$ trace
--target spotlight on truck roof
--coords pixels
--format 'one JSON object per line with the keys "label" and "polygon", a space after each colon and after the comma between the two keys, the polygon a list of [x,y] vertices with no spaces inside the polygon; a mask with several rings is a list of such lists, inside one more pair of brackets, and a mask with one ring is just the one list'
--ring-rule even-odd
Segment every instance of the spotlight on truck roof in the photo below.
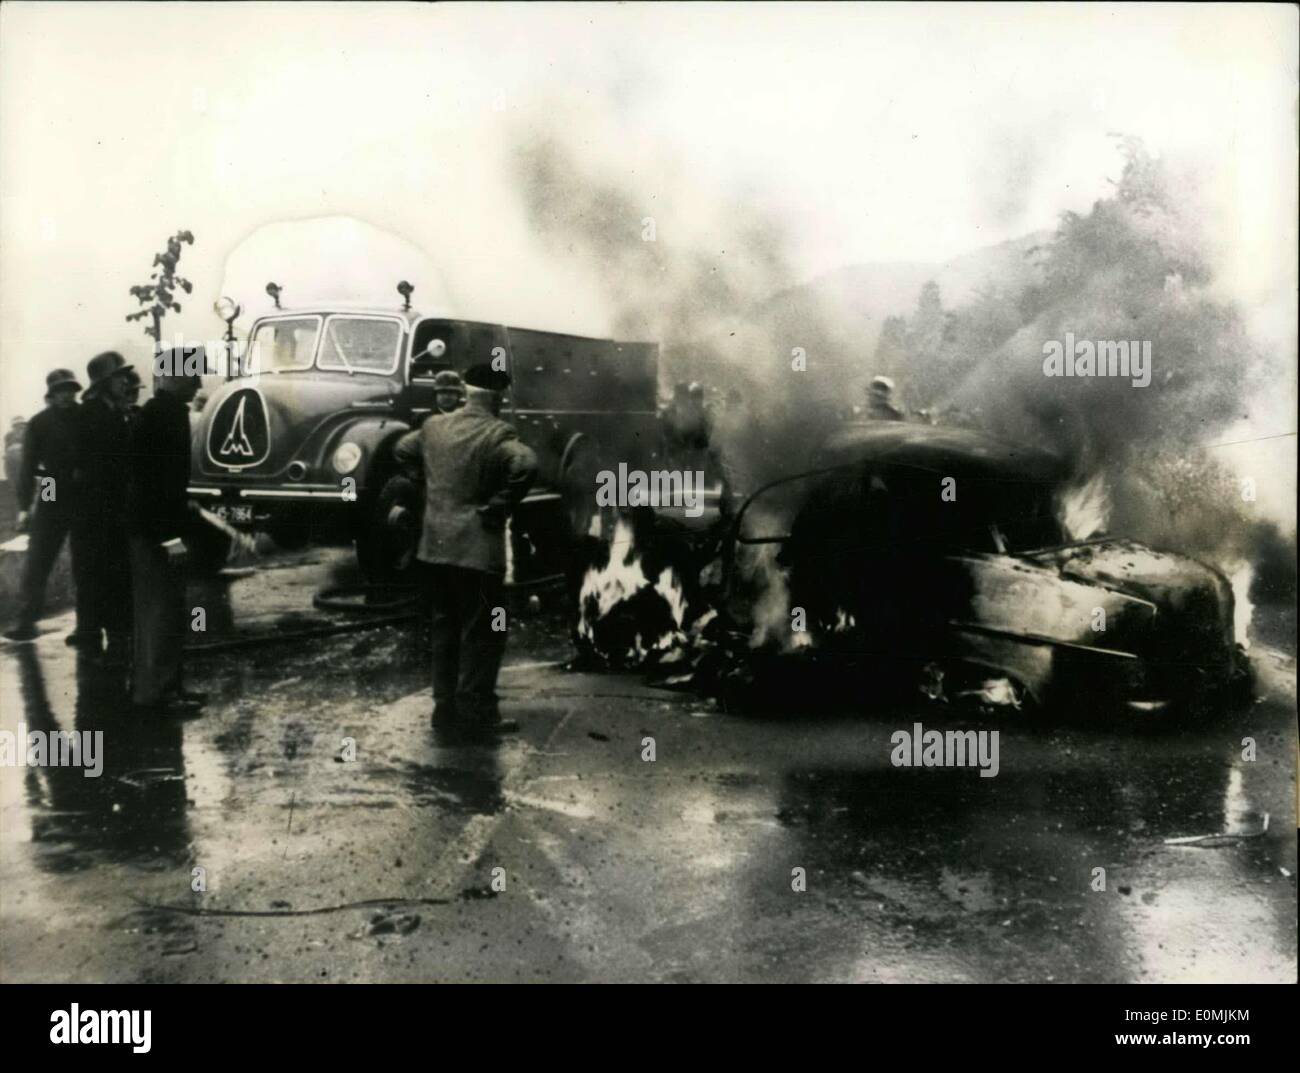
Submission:
{"label": "spotlight on truck roof", "polygon": [[214,304],[214,310],[220,319],[228,323],[237,318],[242,311],[240,305],[231,298],[223,295]]}
{"label": "spotlight on truck roof", "polygon": [[403,280],[397,284],[396,289],[404,300],[403,311],[408,311],[411,307],[411,303],[410,299],[414,289],[413,285],[407,281]]}
{"label": "spotlight on truck roof", "polygon": [[278,284],[272,281],[266,285],[266,293],[272,297],[277,309],[281,309],[280,296],[283,290]]}

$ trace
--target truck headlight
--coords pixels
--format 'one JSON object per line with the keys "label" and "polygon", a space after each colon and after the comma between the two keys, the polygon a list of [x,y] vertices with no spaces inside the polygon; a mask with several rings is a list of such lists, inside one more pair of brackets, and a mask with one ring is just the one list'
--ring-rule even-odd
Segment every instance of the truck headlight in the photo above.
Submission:
{"label": "truck headlight", "polygon": [[362,456],[362,448],[357,444],[350,442],[344,442],[335,451],[332,460],[332,466],[338,474],[345,475],[355,470],[360,463]]}

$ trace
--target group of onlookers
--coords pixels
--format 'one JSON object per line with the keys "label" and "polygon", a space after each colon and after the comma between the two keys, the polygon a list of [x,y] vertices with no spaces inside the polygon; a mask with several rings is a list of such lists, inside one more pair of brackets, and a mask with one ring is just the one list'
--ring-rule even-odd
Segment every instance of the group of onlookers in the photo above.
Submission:
{"label": "group of onlookers", "polygon": [[163,370],[184,368],[183,357],[199,348],[188,347],[158,363],[151,398],[140,407],[141,377],[118,352],[105,352],[89,360],[85,389],[72,370],[55,369],[46,377],[46,408],[27,422],[23,434],[15,484],[18,529],[29,534],[17,619],[4,636],[18,643],[37,638],[48,578],[65,542],[69,542],[76,595],[76,626],[65,640],[83,656],[107,669],[129,671],[133,704],[172,715],[196,711],[203,698],[182,689],[179,661],[188,617],[184,605],[184,537],[200,523],[187,498],[190,458],[189,405],[201,384],[198,376],[156,375]]}

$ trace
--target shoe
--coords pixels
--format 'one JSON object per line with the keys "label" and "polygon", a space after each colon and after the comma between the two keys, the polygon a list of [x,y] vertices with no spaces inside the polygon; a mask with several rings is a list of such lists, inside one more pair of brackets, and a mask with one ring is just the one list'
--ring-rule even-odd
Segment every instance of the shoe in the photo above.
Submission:
{"label": "shoe", "polygon": [[194,717],[200,714],[202,706],[197,703],[176,698],[168,698],[161,701],[150,703],[144,703],[132,702],[132,708],[137,714],[146,715],[167,719],[185,719]]}
{"label": "shoe", "polygon": [[65,643],[68,647],[79,648],[94,648],[98,646],[99,639],[92,634],[74,631],[65,637]]}
{"label": "shoe", "polygon": [[39,634],[34,625],[21,624],[4,632],[4,637],[9,640],[15,642],[22,643],[34,641]]}
{"label": "shoe", "polygon": [[454,702],[449,701],[435,702],[434,708],[430,718],[431,726],[435,729],[447,729],[458,723],[458,714]]}
{"label": "shoe", "polygon": [[458,722],[435,720],[432,724],[433,735],[438,744],[446,746],[455,746],[471,743],[473,739],[464,726]]}
{"label": "shoe", "polygon": [[517,732],[519,728],[518,722],[514,720],[497,720],[484,722],[464,724],[463,734],[467,740],[480,743],[493,743],[498,742],[504,737]]}

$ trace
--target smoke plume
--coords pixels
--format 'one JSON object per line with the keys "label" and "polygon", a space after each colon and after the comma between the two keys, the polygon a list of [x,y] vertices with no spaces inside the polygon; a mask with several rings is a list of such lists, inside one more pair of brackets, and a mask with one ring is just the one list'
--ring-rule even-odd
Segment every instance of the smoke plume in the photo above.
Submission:
{"label": "smoke plume", "polygon": [[[647,193],[615,167],[592,165],[556,132],[520,139],[513,162],[530,223],[554,255],[584,262],[614,311],[618,334],[661,343],[661,388],[674,381],[699,378],[715,390],[715,443],[736,487],[748,488],[806,467],[821,438],[843,417],[890,344],[889,371],[899,370],[900,392],[936,422],[968,425],[1009,441],[1033,444],[1065,457],[1081,485],[1101,477],[1110,531],[1203,556],[1226,569],[1278,545],[1273,524],[1252,507],[1237,472],[1207,444],[1251,416],[1252,404],[1276,381],[1288,384],[1291,355],[1258,343],[1216,269],[1216,248],[1206,235],[1204,206],[1196,200],[1197,170],[1153,159],[1134,138],[1119,141],[1124,166],[1111,194],[1085,214],[1066,213],[1052,237],[1032,251],[1030,270],[988,281],[972,301],[946,311],[932,288],[917,311],[899,310],[875,355],[859,353],[841,306],[797,285],[784,227],[743,200],[718,200],[708,228],[677,229],[671,196]],[[1150,344],[1150,384],[1136,387],[1132,377],[1048,377],[1044,371],[1044,345],[1069,333],[1078,340]],[[1294,520],[1282,532],[1293,540]]]}

